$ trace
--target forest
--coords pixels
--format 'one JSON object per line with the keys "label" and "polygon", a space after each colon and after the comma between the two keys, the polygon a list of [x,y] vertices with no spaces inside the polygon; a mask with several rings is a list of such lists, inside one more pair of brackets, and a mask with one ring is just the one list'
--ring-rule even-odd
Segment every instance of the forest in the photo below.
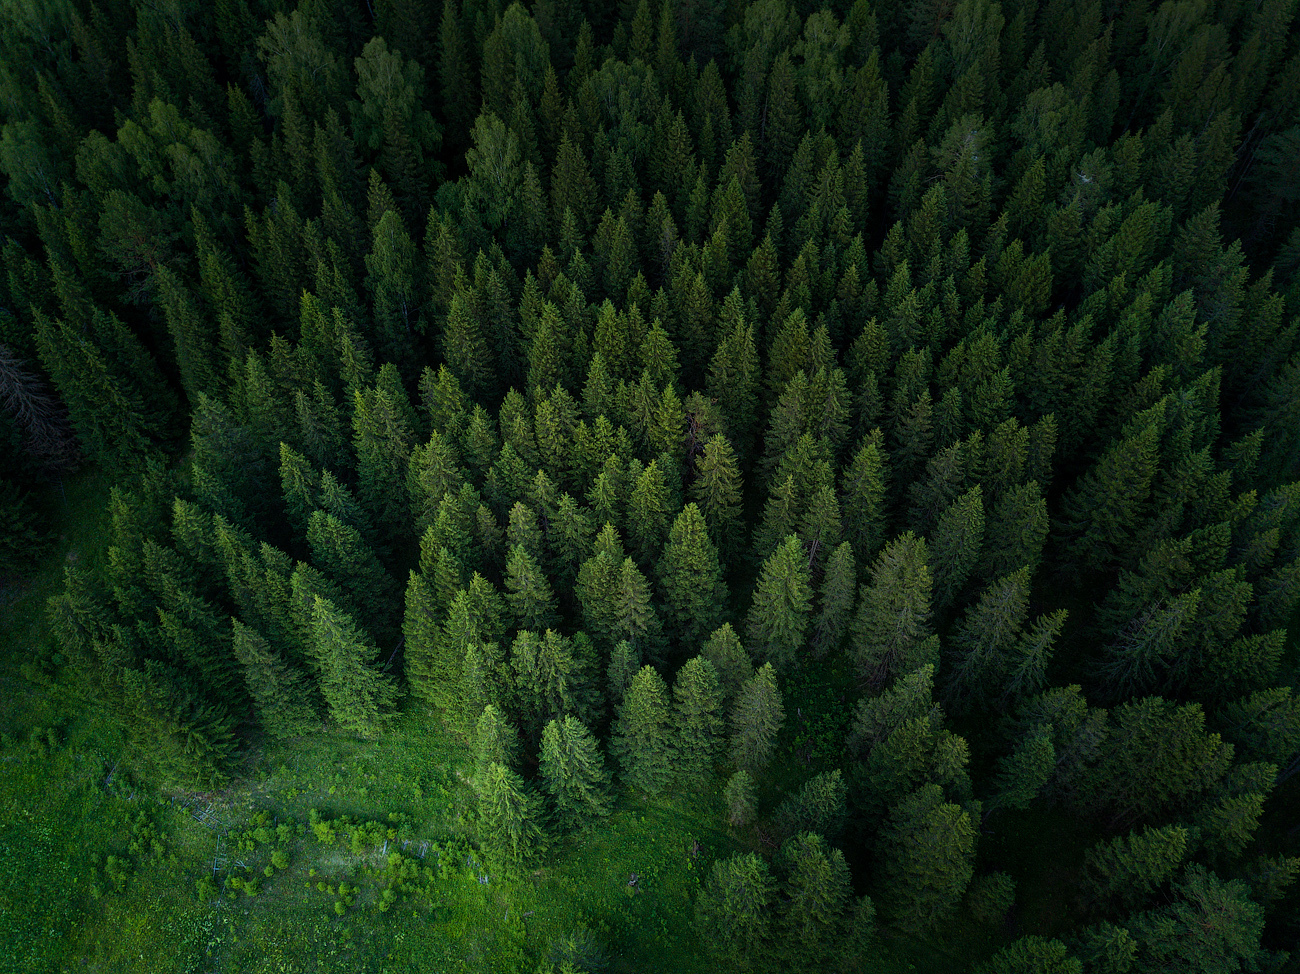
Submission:
{"label": "forest", "polygon": [[1300,0],[68,0],[1,0],[0,32],[0,971],[970,972],[992,974],[1300,972],[1300,345]]}

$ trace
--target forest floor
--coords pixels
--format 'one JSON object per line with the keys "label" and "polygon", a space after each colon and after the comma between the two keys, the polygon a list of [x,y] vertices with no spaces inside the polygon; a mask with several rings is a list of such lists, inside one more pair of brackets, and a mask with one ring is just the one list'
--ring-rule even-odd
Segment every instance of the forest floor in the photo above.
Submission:
{"label": "forest floor", "polygon": [[[44,601],[61,587],[64,565],[94,566],[107,557],[107,479],[91,471],[70,479],[49,500],[59,539],[36,573],[0,596],[0,973],[376,972],[525,971],[600,944],[610,972],[704,971],[714,967],[691,929],[691,903],[711,861],[744,845],[723,828],[716,793],[681,793],[642,803],[625,797],[619,811],[597,829],[558,840],[525,869],[501,871],[480,862],[469,843],[473,802],[466,747],[434,715],[410,706],[376,742],[328,733],[250,746],[235,779],[219,793],[165,792],[132,780],[121,766],[108,721],[84,710],[52,681]],[[768,790],[830,766],[850,712],[851,678],[828,665],[788,687],[785,740]],[[1067,883],[1036,868],[1042,843],[1083,842],[1065,822],[1041,815],[1014,828],[1032,841],[1001,837],[1005,861],[1020,883],[1020,932],[1051,932],[1070,911]],[[1007,939],[966,919],[952,925],[942,942],[883,940],[863,968],[871,972],[955,971],[989,955]]]}

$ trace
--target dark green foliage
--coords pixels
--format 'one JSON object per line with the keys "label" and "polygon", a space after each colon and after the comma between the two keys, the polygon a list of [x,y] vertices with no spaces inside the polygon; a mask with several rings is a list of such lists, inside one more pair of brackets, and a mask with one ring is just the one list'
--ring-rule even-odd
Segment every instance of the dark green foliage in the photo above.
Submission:
{"label": "dark green foliage", "polygon": [[609,780],[598,745],[584,724],[575,717],[569,716],[559,720],[551,720],[543,730],[539,770],[543,785],[551,800],[553,818],[562,829],[580,827],[608,814],[612,808],[608,792]]}
{"label": "dark green foliage", "polygon": [[7,480],[0,480],[0,577],[20,576],[28,570],[47,548],[51,540],[47,531],[42,529],[39,517],[30,505],[30,498],[23,494],[17,485]]}
{"label": "dark green foliage", "polygon": [[777,735],[784,721],[785,716],[774,668],[766,662],[752,677],[744,683],[733,706],[731,718],[731,759],[743,769],[756,772],[762,769],[770,759]]}
{"label": "dark green foliage", "polygon": [[1021,938],[999,952],[990,960],[978,966],[975,970],[981,974],[1083,974],[1084,968],[1079,960],[1070,955],[1065,945],[1058,941],[1030,935]]}
{"label": "dark green foliage", "polygon": [[881,903],[883,912],[905,929],[920,930],[928,929],[943,921],[957,906],[972,876],[976,833],[968,814],[959,807],[945,802],[939,785],[927,784],[898,804],[892,811],[879,840],[883,870]]}
{"label": "dark green foliage", "polygon": [[657,566],[661,589],[666,605],[665,622],[670,634],[686,647],[695,646],[716,628],[727,599],[727,589],[723,581],[716,550],[708,534],[705,522],[698,507],[693,503],[687,505],[675,519]]}
{"label": "dark green foliage", "polygon": [[1126,909],[1132,909],[1146,902],[1152,893],[1172,878],[1182,863],[1187,852],[1189,837],[1186,827],[1168,826],[1157,829],[1148,828],[1094,846],[1086,852],[1084,864],[1084,884],[1090,895],[1101,905],[1119,905]]}
{"label": "dark green foliage", "polygon": [[797,537],[790,534],[764,564],[755,591],[747,621],[747,635],[751,652],[782,671],[789,672],[797,666],[803,645],[811,604],[811,593],[804,550]]}
{"label": "dark green foliage", "polygon": [[303,673],[279,657],[259,634],[237,620],[233,620],[233,652],[243,668],[248,691],[256,705],[262,725],[268,732],[278,737],[291,737],[318,728],[319,721],[310,697],[309,685]]}
{"label": "dark green foliage", "polygon": [[633,679],[625,694],[615,723],[610,752],[619,760],[623,779],[627,784],[646,792],[657,793],[665,787],[670,777],[674,755],[669,728],[670,711],[667,687],[652,666],[644,666]]}
{"label": "dark green foliage", "polygon": [[[1300,599],[1300,247],[1295,170],[1300,84],[1293,2],[837,2],[465,2],[73,4],[9,4],[0,23],[0,414],[0,570],[20,684],[0,710],[16,726],[51,708],[118,751],[138,787],[236,788],[265,741],[271,764],[349,734],[357,762],[445,731],[474,741],[473,772],[438,758],[406,800],[449,802],[467,781],[482,801],[476,827],[485,855],[519,861],[541,845],[540,822],[599,828],[547,855],[535,909],[513,901],[523,873],[494,864],[475,888],[500,908],[486,935],[443,896],[434,912],[479,965],[856,971],[875,966],[1110,972],[1279,969],[1295,927],[1281,897],[1293,873],[1286,806],[1300,757],[1291,627]],[[638,843],[668,822],[681,833],[735,770],[721,797],[733,840],[765,847],[773,870],[701,832],[681,875],[646,865],[623,910],[552,910],[583,901],[607,833]],[[422,870],[401,851],[379,909],[416,896]],[[602,747],[642,811],[611,815]],[[39,620],[55,542],[73,568]],[[974,863],[977,827],[983,876],[966,898],[979,929],[954,914]],[[701,883],[698,931],[687,928],[679,879]],[[873,945],[874,905],[850,889],[878,890],[886,951]],[[99,543],[84,492],[100,492],[107,538]],[[53,919],[40,944],[75,946]]]}
{"label": "dark green foliage", "polygon": [[[851,925],[864,922],[860,911],[854,916],[855,900],[850,882],[849,869],[842,852],[828,844],[823,836],[812,832],[804,832],[789,839],[783,844],[777,857],[778,868],[783,877],[781,884],[782,900],[779,924],[784,945],[782,951],[788,965],[805,970],[815,970],[830,961],[844,937],[851,932]],[[866,940],[870,935],[870,929],[853,931],[855,936]]]}
{"label": "dark green foliage", "polygon": [[813,832],[832,841],[838,840],[847,818],[847,789],[840,771],[836,770],[817,775],[810,779],[777,809],[773,817],[773,823],[778,835],[790,835],[797,832]]}
{"label": "dark green foliage", "polygon": [[1260,944],[1264,911],[1248,897],[1248,888],[1239,881],[1224,881],[1200,865],[1186,870],[1183,880],[1175,886],[1176,899],[1168,906],[1133,916],[1127,924],[1138,945],[1135,969],[1160,972],[1193,969],[1209,972],[1225,972],[1248,969],[1264,960],[1265,954]]}
{"label": "dark green foliage", "polygon": [[856,615],[851,629],[852,652],[859,674],[873,684],[880,685],[929,663],[937,663],[938,641],[929,630],[932,578],[927,563],[928,553],[926,543],[909,532],[893,540],[877,558],[871,570],[870,581],[862,587]]}
{"label": "dark green foliage", "polygon": [[775,891],[775,884],[764,861],[752,852],[715,862],[695,902],[694,926],[712,955],[720,961],[745,970],[763,958],[771,931],[770,907]]}
{"label": "dark green foliage", "polygon": [[506,859],[517,861],[526,859],[544,838],[539,822],[541,815],[541,802],[519,775],[502,764],[494,762],[488,765],[479,787],[478,818],[478,832],[492,851]]}
{"label": "dark green foliage", "polygon": [[311,611],[311,654],[320,671],[320,690],[329,708],[329,717],[344,729],[365,735],[373,734],[387,717],[397,695],[396,688],[390,679],[372,665],[379,653],[373,643],[356,625],[349,616],[328,600],[317,595],[313,599]]}
{"label": "dark green foliage", "polygon": [[742,769],[733,773],[728,780],[723,792],[723,798],[726,810],[726,820],[733,828],[743,828],[753,821],[755,814],[755,802],[752,777],[749,772]]}
{"label": "dark green foliage", "polygon": [[710,774],[722,748],[724,727],[722,691],[714,665],[703,656],[696,656],[682,666],[673,685],[673,725],[676,732],[676,761],[679,772],[687,776],[704,779]]}

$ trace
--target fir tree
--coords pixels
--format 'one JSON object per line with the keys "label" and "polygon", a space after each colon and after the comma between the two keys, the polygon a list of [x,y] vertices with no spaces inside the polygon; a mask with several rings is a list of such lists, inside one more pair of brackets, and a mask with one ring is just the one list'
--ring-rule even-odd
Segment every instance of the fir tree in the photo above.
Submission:
{"label": "fir tree", "polygon": [[539,770],[543,785],[552,802],[552,816],[562,829],[579,828],[610,813],[611,803],[608,793],[609,780],[597,742],[582,722],[573,716],[567,716],[560,720],[553,719],[546,726],[542,735]]}
{"label": "fir tree", "polygon": [[233,652],[243,668],[248,690],[257,708],[261,724],[273,736],[283,738],[297,736],[319,726],[319,720],[312,705],[308,685],[304,674],[283,660],[256,631],[233,619]]}
{"label": "fir tree", "polygon": [[503,765],[495,762],[488,765],[479,789],[478,816],[478,832],[489,848],[506,858],[518,862],[527,859],[544,840],[544,834],[539,824],[541,816],[541,803],[520,776]]}
{"label": "fir tree", "polygon": [[765,663],[742,687],[732,711],[730,749],[731,758],[741,769],[756,772],[762,770],[770,759],[777,735],[784,721],[784,711],[774,669],[770,663]]}
{"label": "fir tree", "polygon": [[764,562],[747,621],[748,640],[758,656],[783,670],[792,670],[796,664],[798,651],[803,644],[811,600],[805,556],[798,538],[792,535]]}
{"label": "fir tree", "polygon": [[311,652],[320,669],[320,689],[329,709],[330,718],[346,730],[371,736],[387,717],[397,695],[396,688],[389,678],[373,667],[372,663],[378,655],[377,648],[349,617],[325,598],[314,596],[311,612]]}
{"label": "fir tree", "polygon": [[667,688],[656,670],[647,664],[636,674],[627,690],[614,727],[610,751],[619,761],[624,781],[633,787],[652,794],[662,791],[668,782],[674,757],[669,728],[670,712]]}

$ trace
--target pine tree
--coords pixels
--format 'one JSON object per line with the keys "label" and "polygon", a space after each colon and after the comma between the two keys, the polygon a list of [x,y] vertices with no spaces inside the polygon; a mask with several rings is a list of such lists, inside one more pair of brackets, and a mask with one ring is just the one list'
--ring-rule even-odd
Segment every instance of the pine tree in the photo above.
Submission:
{"label": "pine tree", "polygon": [[552,802],[552,817],[562,829],[580,828],[610,813],[612,804],[608,792],[609,780],[597,742],[585,725],[572,715],[559,720],[552,719],[546,726],[542,735],[539,770],[543,785]]}
{"label": "pine tree", "polygon": [[770,663],[765,663],[742,687],[732,711],[730,747],[731,758],[741,769],[756,772],[762,770],[770,759],[777,736],[784,721],[784,711],[774,669]]}
{"label": "pine tree", "polygon": [[801,832],[813,832],[832,841],[839,840],[848,816],[847,787],[839,770],[832,770],[814,776],[804,783],[796,794],[786,799],[773,815],[773,826],[779,835],[788,836]]}
{"label": "pine tree", "polygon": [[304,674],[281,658],[256,631],[233,619],[233,653],[242,666],[249,693],[256,705],[262,726],[275,737],[286,738],[299,735],[319,727],[319,720],[311,703],[309,687]]}
{"label": "pine tree", "polygon": [[614,726],[611,751],[619,762],[625,782],[635,788],[653,794],[659,793],[668,783],[674,758],[669,727],[670,713],[667,688],[656,670],[647,664],[638,672],[628,688]]}
{"label": "pine tree", "polygon": [[797,662],[797,654],[803,644],[811,602],[808,574],[804,552],[797,536],[788,537],[764,564],[756,587],[747,622],[747,632],[750,645],[758,656],[783,670],[792,670]]}
{"label": "pine tree", "polygon": [[687,648],[697,645],[716,628],[727,600],[727,589],[722,577],[716,550],[711,541],[699,508],[692,503],[687,505],[675,520],[657,567],[660,583],[667,609],[665,619],[670,635]]}
{"label": "pine tree", "polygon": [[937,784],[926,784],[896,806],[879,838],[883,885],[882,909],[900,928],[917,931],[931,929],[946,919],[957,906],[973,873],[976,833],[968,814],[959,807],[944,801],[942,789]]}
{"label": "pine tree", "polygon": [[679,773],[706,781],[721,750],[724,725],[722,693],[718,677],[711,662],[702,656],[695,656],[680,668],[673,686],[673,722],[676,732],[675,759]]}
{"label": "pine tree", "polygon": [[1239,880],[1224,881],[1198,863],[1186,870],[1180,882],[1175,885],[1173,902],[1161,908],[1137,914],[1126,923],[1138,945],[1135,970],[1191,970],[1222,971],[1243,970],[1265,962],[1267,955],[1260,943],[1264,920],[1262,908],[1250,899],[1248,887]]}
{"label": "pine tree", "polygon": [[506,599],[521,629],[544,631],[557,623],[558,619],[555,595],[548,580],[536,561],[522,545],[516,544],[511,550],[506,569]]}
{"label": "pine tree", "polygon": [[714,631],[704,643],[700,655],[712,664],[718,676],[724,705],[730,706],[743,686],[753,675],[753,664],[730,623],[725,623]]}
{"label": "pine tree", "polygon": [[695,903],[694,928],[713,956],[719,961],[739,969],[745,969],[766,955],[770,933],[770,908],[776,888],[766,864],[756,853],[734,855],[728,859],[715,861]]}
{"label": "pine tree", "polygon": [[366,736],[372,735],[389,715],[390,710],[396,699],[397,691],[391,680],[371,665],[379,653],[375,645],[356,625],[349,616],[325,598],[314,596],[311,613],[311,652],[320,669],[320,689],[329,709],[330,718],[344,729]]}
{"label": "pine tree", "polygon": [[882,458],[876,445],[869,440],[864,442],[842,474],[841,487],[841,503],[842,521],[845,540],[852,544],[854,552],[864,560],[874,556],[883,541],[885,522],[885,478]]}
{"label": "pine tree", "polygon": [[929,663],[937,663],[938,641],[929,631],[931,577],[927,564],[926,543],[909,532],[894,539],[878,557],[872,568],[870,581],[862,587],[857,611],[852,628],[852,651],[860,675],[877,686]]}
{"label": "pine tree", "polygon": [[478,832],[490,849],[507,859],[517,862],[526,860],[544,840],[544,834],[539,824],[542,811],[540,801],[520,776],[503,765],[495,762],[488,766],[479,790],[478,817]]}
{"label": "pine tree", "polygon": [[487,773],[492,764],[498,764],[512,771],[516,768],[519,756],[519,743],[517,731],[495,705],[489,705],[484,708],[475,725],[474,742],[475,770],[473,781],[477,791],[486,781]]}

